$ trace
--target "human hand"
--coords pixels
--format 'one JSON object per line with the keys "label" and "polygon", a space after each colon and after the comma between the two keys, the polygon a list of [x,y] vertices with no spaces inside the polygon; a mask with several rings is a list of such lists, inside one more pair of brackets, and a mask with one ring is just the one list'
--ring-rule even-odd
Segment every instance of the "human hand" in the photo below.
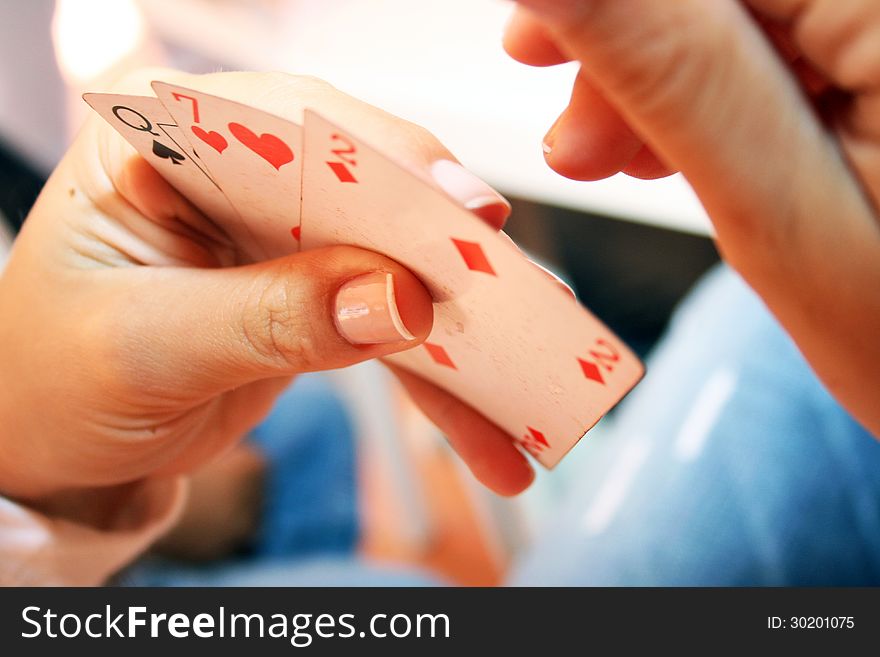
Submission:
{"label": "human hand", "polygon": [[870,0],[522,0],[505,36],[505,47],[514,58],[538,66],[573,60],[582,62],[569,105],[548,133],[545,148],[547,163],[563,175],[582,180],[598,179],[621,171],[640,178],[656,178],[681,170],[700,197],[714,225],[721,254],[761,296],[789,332],[829,390],[866,427],[880,437],[880,407],[877,403],[880,340],[880,217],[880,4]]}
{"label": "human hand", "polygon": [[[245,435],[264,416],[291,376],[301,372],[342,367],[417,346],[429,335],[433,315],[430,295],[412,274],[389,258],[353,247],[332,247],[249,265],[239,247],[215,224],[173,189],[104,122],[92,116],[47,184],[25,224],[0,283],[0,417],[0,491],[8,496],[36,499],[124,484],[148,477],[190,472]],[[245,101],[282,116],[299,118],[306,105],[379,140],[404,161],[433,170],[438,184],[455,187],[463,204],[480,197],[473,211],[500,228],[509,208],[502,199],[450,163],[453,158],[428,132],[349,97],[317,80],[274,74],[228,73],[194,77],[167,71],[144,71],[126,79],[119,92],[150,94],[149,80],[158,78]],[[405,379],[486,484],[504,493],[516,492],[531,480],[531,468],[509,439],[470,408],[434,387]],[[341,306],[366,303],[372,308],[366,319],[339,318]],[[387,284],[392,286],[395,303],[388,303]]]}

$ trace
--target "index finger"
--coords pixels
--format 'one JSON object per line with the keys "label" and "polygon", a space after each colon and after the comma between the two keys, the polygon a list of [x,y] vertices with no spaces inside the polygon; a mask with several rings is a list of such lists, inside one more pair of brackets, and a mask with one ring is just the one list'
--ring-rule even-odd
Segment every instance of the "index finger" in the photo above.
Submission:
{"label": "index finger", "polygon": [[474,214],[499,230],[510,213],[510,204],[493,188],[463,167],[449,150],[428,130],[344,93],[321,79],[279,73],[227,72],[199,75],[169,71],[162,80],[245,104],[302,125],[305,108],[315,110],[327,118],[380,147],[385,154],[429,183],[441,189]]}
{"label": "index finger", "polygon": [[516,448],[511,437],[469,405],[429,382],[401,368],[385,363],[394,373],[412,398],[425,414],[445,435],[452,446],[480,482],[501,496],[513,496],[525,490],[534,480],[535,473],[525,456]]}

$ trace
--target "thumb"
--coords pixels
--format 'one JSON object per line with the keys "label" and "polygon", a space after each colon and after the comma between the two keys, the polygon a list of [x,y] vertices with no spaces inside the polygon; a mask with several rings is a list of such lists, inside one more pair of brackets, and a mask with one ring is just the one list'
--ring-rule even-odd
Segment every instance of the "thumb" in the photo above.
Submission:
{"label": "thumb", "polygon": [[[849,166],[860,159],[873,173],[876,157],[875,143],[861,135],[856,152],[847,147],[847,123],[855,119],[853,100],[827,115],[828,127],[820,121],[807,96],[743,5],[797,14],[822,5],[822,19],[834,21],[834,8],[844,4],[849,10],[830,32],[813,35],[823,47],[841,59],[840,46],[867,23],[852,19],[860,5],[866,10],[877,3],[831,3],[819,1],[657,0],[519,0],[543,19],[566,55],[578,59],[599,90],[662,161],[683,172],[699,196],[715,226],[720,251],[773,312],[831,392],[867,427],[877,428],[876,399],[864,391],[876,387],[876,298],[864,291],[877,289],[880,242],[876,213],[857,169]],[[876,44],[876,39],[855,42]]]}
{"label": "thumb", "polygon": [[[119,313],[119,307],[106,309],[107,342],[119,350],[106,359],[124,369],[117,375],[134,382],[139,390],[167,395],[169,390],[194,401],[256,380],[311,371],[339,368],[420,345],[432,329],[433,313],[431,296],[414,275],[393,260],[372,252],[348,246],[335,246],[237,268],[205,269],[144,267],[126,271],[118,280],[117,302],[127,310]],[[149,351],[137,347],[149,343]]]}
{"label": "thumb", "polygon": [[[791,238],[789,219],[803,214],[833,216],[841,213],[839,192],[834,192],[849,175],[832,139],[816,119],[808,101],[756,23],[738,0],[519,0],[545,22],[561,50],[582,62],[583,72],[662,161],[683,172],[700,197],[714,223],[722,250],[735,267],[754,257],[754,248],[763,248],[768,256]],[[807,245],[787,244],[791,252],[802,246],[809,252],[821,245],[813,237],[828,237],[820,232],[806,231]],[[860,204],[856,194],[847,199],[853,206]],[[566,134],[554,133],[555,142],[567,139]],[[570,121],[566,126],[572,132],[579,128]],[[854,190],[851,182],[842,186]]]}

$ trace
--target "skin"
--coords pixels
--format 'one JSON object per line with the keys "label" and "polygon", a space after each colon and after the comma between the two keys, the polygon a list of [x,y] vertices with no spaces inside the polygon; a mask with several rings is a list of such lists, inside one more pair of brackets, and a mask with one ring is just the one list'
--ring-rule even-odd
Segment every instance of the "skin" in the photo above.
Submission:
{"label": "skin", "polygon": [[[393,271],[406,324],[421,342],[431,329],[430,298],[416,279],[389,259],[356,249],[340,248],[243,266],[235,244],[145,166],[107,126],[92,118],[48,184],[21,235],[0,286],[0,315],[18,319],[0,326],[0,357],[5,375],[0,383],[0,491],[36,502],[105,498],[137,479],[191,471],[240,438],[266,411],[278,392],[296,372],[342,366],[413,345],[351,346],[337,335],[326,305],[342,282],[364,271]],[[583,64],[568,107],[551,132],[548,165],[571,178],[596,179],[620,171],[648,179],[680,170],[694,187],[712,219],[722,255],[766,301],[831,392],[873,435],[880,435],[880,404],[876,403],[880,340],[880,233],[876,208],[880,194],[880,6],[868,0],[524,0],[504,43],[514,57],[540,66],[576,58]],[[228,74],[198,78],[155,71],[124,83],[122,91],[145,92],[148,79],[161,78],[248,101],[281,115],[295,116],[307,104],[388,144],[398,157],[420,166],[449,155],[430,135],[311,80],[274,75]],[[531,468],[507,436],[466,405],[413,376],[400,373],[401,381],[484,483],[504,495],[520,491],[533,479]]]}
{"label": "skin", "polygon": [[713,223],[721,255],[753,287],[784,326],[830,392],[874,437],[880,437],[878,378],[880,362],[880,231],[877,208],[880,199],[880,4],[866,0],[522,0],[503,41],[508,52],[519,61],[540,66],[576,59],[582,64],[569,105],[548,135],[547,164],[565,176],[586,180],[622,172],[648,179],[681,170],[700,197]]}
{"label": "skin", "polygon": [[[300,372],[337,368],[414,347],[429,335],[433,317],[431,296],[411,273],[385,256],[350,247],[332,247],[266,262],[250,263],[226,232],[179,195],[98,116],[91,117],[46,185],[22,230],[0,283],[0,316],[16,320],[0,322],[0,417],[0,493],[66,515],[101,523],[102,505],[140,479],[191,473],[234,444],[265,416],[278,393]],[[171,71],[142,71],[119,83],[119,92],[148,94],[151,79],[161,79],[248,102],[279,115],[298,118],[307,105],[381,143],[410,166],[427,168],[435,159],[455,159],[427,131],[359,102],[314,79],[275,74],[225,73],[193,77]],[[513,494],[528,485],[534,473],[507,436],[471,409],[438,389],[403,375],[404,383],[464,454],[479,479],[501,494]],[[336,331],[332,303],[341,284],[375,270],[393,273],[401,317],[417,340],[378,345],[351,345]]]}

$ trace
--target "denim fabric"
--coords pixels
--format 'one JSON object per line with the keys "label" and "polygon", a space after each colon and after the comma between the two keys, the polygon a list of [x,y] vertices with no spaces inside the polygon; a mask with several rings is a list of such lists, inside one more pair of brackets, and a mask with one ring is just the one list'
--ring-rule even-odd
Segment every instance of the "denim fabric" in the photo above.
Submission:
{"label": "denim fabric", "polygon": [[359,520],[355,436],[348,410],[325,376],[313,374],[298,377],[293,386],[280,396],[272,412],[253,432],[252,440],[266,456],[269,465],[264,509],[254,547],[254,555],[258,557],[293,557],[305,555],[334,555],[352,553],[359,539]]}
{"label": "denim fabric", "polygon": [[355,436],[348,410],[324,375],[312,374],[299,377],[278,399],[271,413],[253,433],[252,440],[267,458],[267,472],[264,505],[257,535],[247,554],[215,563],[200,565],[180,563],[163,559],[147,559],[122,574],[117,583],[125,585],[171,586],[176,585],[261,585],[271,582],[293,585],[319,581],[321,576],[333,581],[376,581],[382,572],[384,578],[394,581],[387,570],[363,568],[353,560],[360,531],[357,486]]}
{"label": "denim fabric", "polygon": [[590,447],[594,452],[573,493],[511,576],[513,585],[880,585],[880,444],[848,415],[823,388],[795,346],[753,292],[731,271],[722,267],[709,274],[676,315],[665,340],[650,362],[647,377],[619,411],[610,437]]}

